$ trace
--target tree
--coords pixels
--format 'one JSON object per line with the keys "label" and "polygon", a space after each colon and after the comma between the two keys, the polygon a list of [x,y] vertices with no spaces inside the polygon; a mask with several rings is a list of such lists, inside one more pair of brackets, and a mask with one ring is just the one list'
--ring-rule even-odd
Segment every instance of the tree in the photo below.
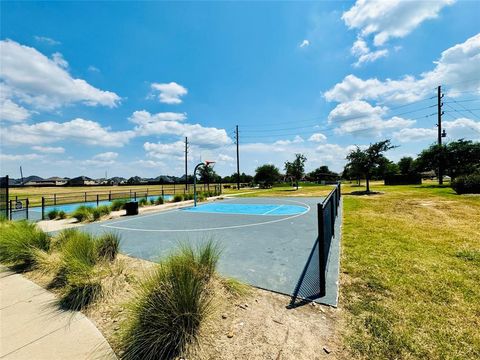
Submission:
{"label": "tree", "polygon": [[284,168],[286,172],[286,176],[289,177],[295,182],[297,190],[298,190],[298,182],[302,179],[304,175],[305,163],[308,159],[302,154],[297,153],[296,155],[295,153],[295,160],[292,162],[285,162]]}
{"label": "tree", "polygon": [[411,174],[415,172],[415,166],[414,159],[411,157],[402,157],[397,164],[400,172],[403,175],[407,175]]}
{"label": "tree", "polygon": [[438,173],[438,168],[441,160],[446,175],[450,176],[452,180],[461,175],[468,175],[480,170],[480,142],[475,142],[468,140],[461,139],[457,141],[454,141],[442,146],[435,144],[424,150],[419,154],[416,160],[418,168],[422,171],[428,171],[433,170]]}
{"label": "tree", "polygon": [[327,166],[323,165],[325,166],[320,166],[320,167],[307,174],[307,178],[311,181],[317,181],[315,182],[326,181],[332,181],[337,179],[338,178],[338,174],[332,171]]}
{"label": "tree", "polygon": [[381,157],[379,160],[378,166],[372,171],[372,178],[377,179],[383,179],[388,176],[394,175],[399,173],[399,169],[398,165],[385,157]]}
{"label": "tree", "polygon": [[255,171],[254,181],[263,187],[271,187],[275,182],[279,180],[280,176],[279,169],[273,165],[269,164],[265,164],[257,168]]}
{"label": "tree", "polygon": [[394,148],[388,139],[370,145],[366,150],[361,150],[358,146],[347,155],[348,165],[353,173],[364,175],[366,180],[366,192],[369,193],[370,189],[369,182],[373,172],[386,160],[382,153]]}
{"label": "tree", "polygon": [[202,182],[207,184],[208,189],[211,182],[216,183],[221,181],[221,177],[217,174],[211,166],[200,166],[198,169],[200,180]]}

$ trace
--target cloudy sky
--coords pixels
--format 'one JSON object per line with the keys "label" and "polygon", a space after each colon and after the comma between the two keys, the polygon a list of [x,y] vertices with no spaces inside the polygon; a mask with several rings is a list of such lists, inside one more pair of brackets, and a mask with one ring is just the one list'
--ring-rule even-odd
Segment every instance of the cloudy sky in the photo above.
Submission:
{"label": "cloudy sky", "polygon": [[183,175],[184,136],[188,136],[190,168],[200,160],[217,160],[215,170],[223,176],[235,172],[234,127],[239,124],[241,172],[252,173],[259,164],[272,163],[280,167],[297,152],[307,155],[307,171],[324,164],[337,171],[343,169],[345,155],[355,145],[365,145],[388,137],[399,147],[387,154],[394,161],[405,155],[414,156],[423,148],[436,141],[436,86],[442,85],[444,92],[444,127],[447,133],[446,142],[461,138],[480,140],[480,2],[445,0],[423,2],[360,0],[310,3],[242,3],[228,2],[206,3],[106,2],[28,3],[1,2],[0,84],[1,174],[18,177],[21,164],[26,175],[53,176],[109,176],[156,176],[160,174]]}

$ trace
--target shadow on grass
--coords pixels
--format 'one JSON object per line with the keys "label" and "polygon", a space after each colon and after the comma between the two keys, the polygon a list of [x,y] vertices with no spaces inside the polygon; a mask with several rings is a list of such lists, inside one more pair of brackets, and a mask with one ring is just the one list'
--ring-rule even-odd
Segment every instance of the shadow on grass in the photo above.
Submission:
{"label": "shadow on grass", "polygon": [[378,195],[385,194],[382,192],[368,191],[351,191],[353,192],[346,193],[342,193],[342,195],[346,195],[363,196]]}

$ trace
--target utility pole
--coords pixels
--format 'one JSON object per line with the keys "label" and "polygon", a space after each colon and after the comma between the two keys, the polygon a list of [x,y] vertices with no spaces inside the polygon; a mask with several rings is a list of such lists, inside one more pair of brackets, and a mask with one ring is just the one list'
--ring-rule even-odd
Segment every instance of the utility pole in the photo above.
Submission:
{"label": "utility pole", "polygon": [[188,139],[189,138],[185,137],[185,190],[188,191]]}
{"label": "utility pole", "polygon": [[438,118],[437,120],[438,140],[438,144],[440,153],[439,160],[438,175],[438,179],[439,185],[443,185],[443,158],[442,139],[446,134],[443,132],[442,134],[442,117],[443,113],[442,108],[443,105],[442,101],[443,95],[441,90],[441,86],[437,86],[437,114]]}
{"label": "utility pole", "polygon": [[236,125],[235,132],[236,151],[237,165],[237,189],[240,189],[240,177],[239,158],[239,134],[238,125]]}

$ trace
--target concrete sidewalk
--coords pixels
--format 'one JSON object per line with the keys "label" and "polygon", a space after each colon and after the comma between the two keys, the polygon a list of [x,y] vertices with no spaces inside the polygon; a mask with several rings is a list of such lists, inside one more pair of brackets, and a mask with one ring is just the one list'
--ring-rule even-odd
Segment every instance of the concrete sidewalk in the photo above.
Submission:
{"label": "concrete sidewalk", "polygon": [[88,318],[79,312],[70,312],[60,311],[53,303],[55,299],[54,295],[18,274],[13,273],[0,266],[0,359],[36,359],[40,360],[71,359],[117,359],[104,337]]}

